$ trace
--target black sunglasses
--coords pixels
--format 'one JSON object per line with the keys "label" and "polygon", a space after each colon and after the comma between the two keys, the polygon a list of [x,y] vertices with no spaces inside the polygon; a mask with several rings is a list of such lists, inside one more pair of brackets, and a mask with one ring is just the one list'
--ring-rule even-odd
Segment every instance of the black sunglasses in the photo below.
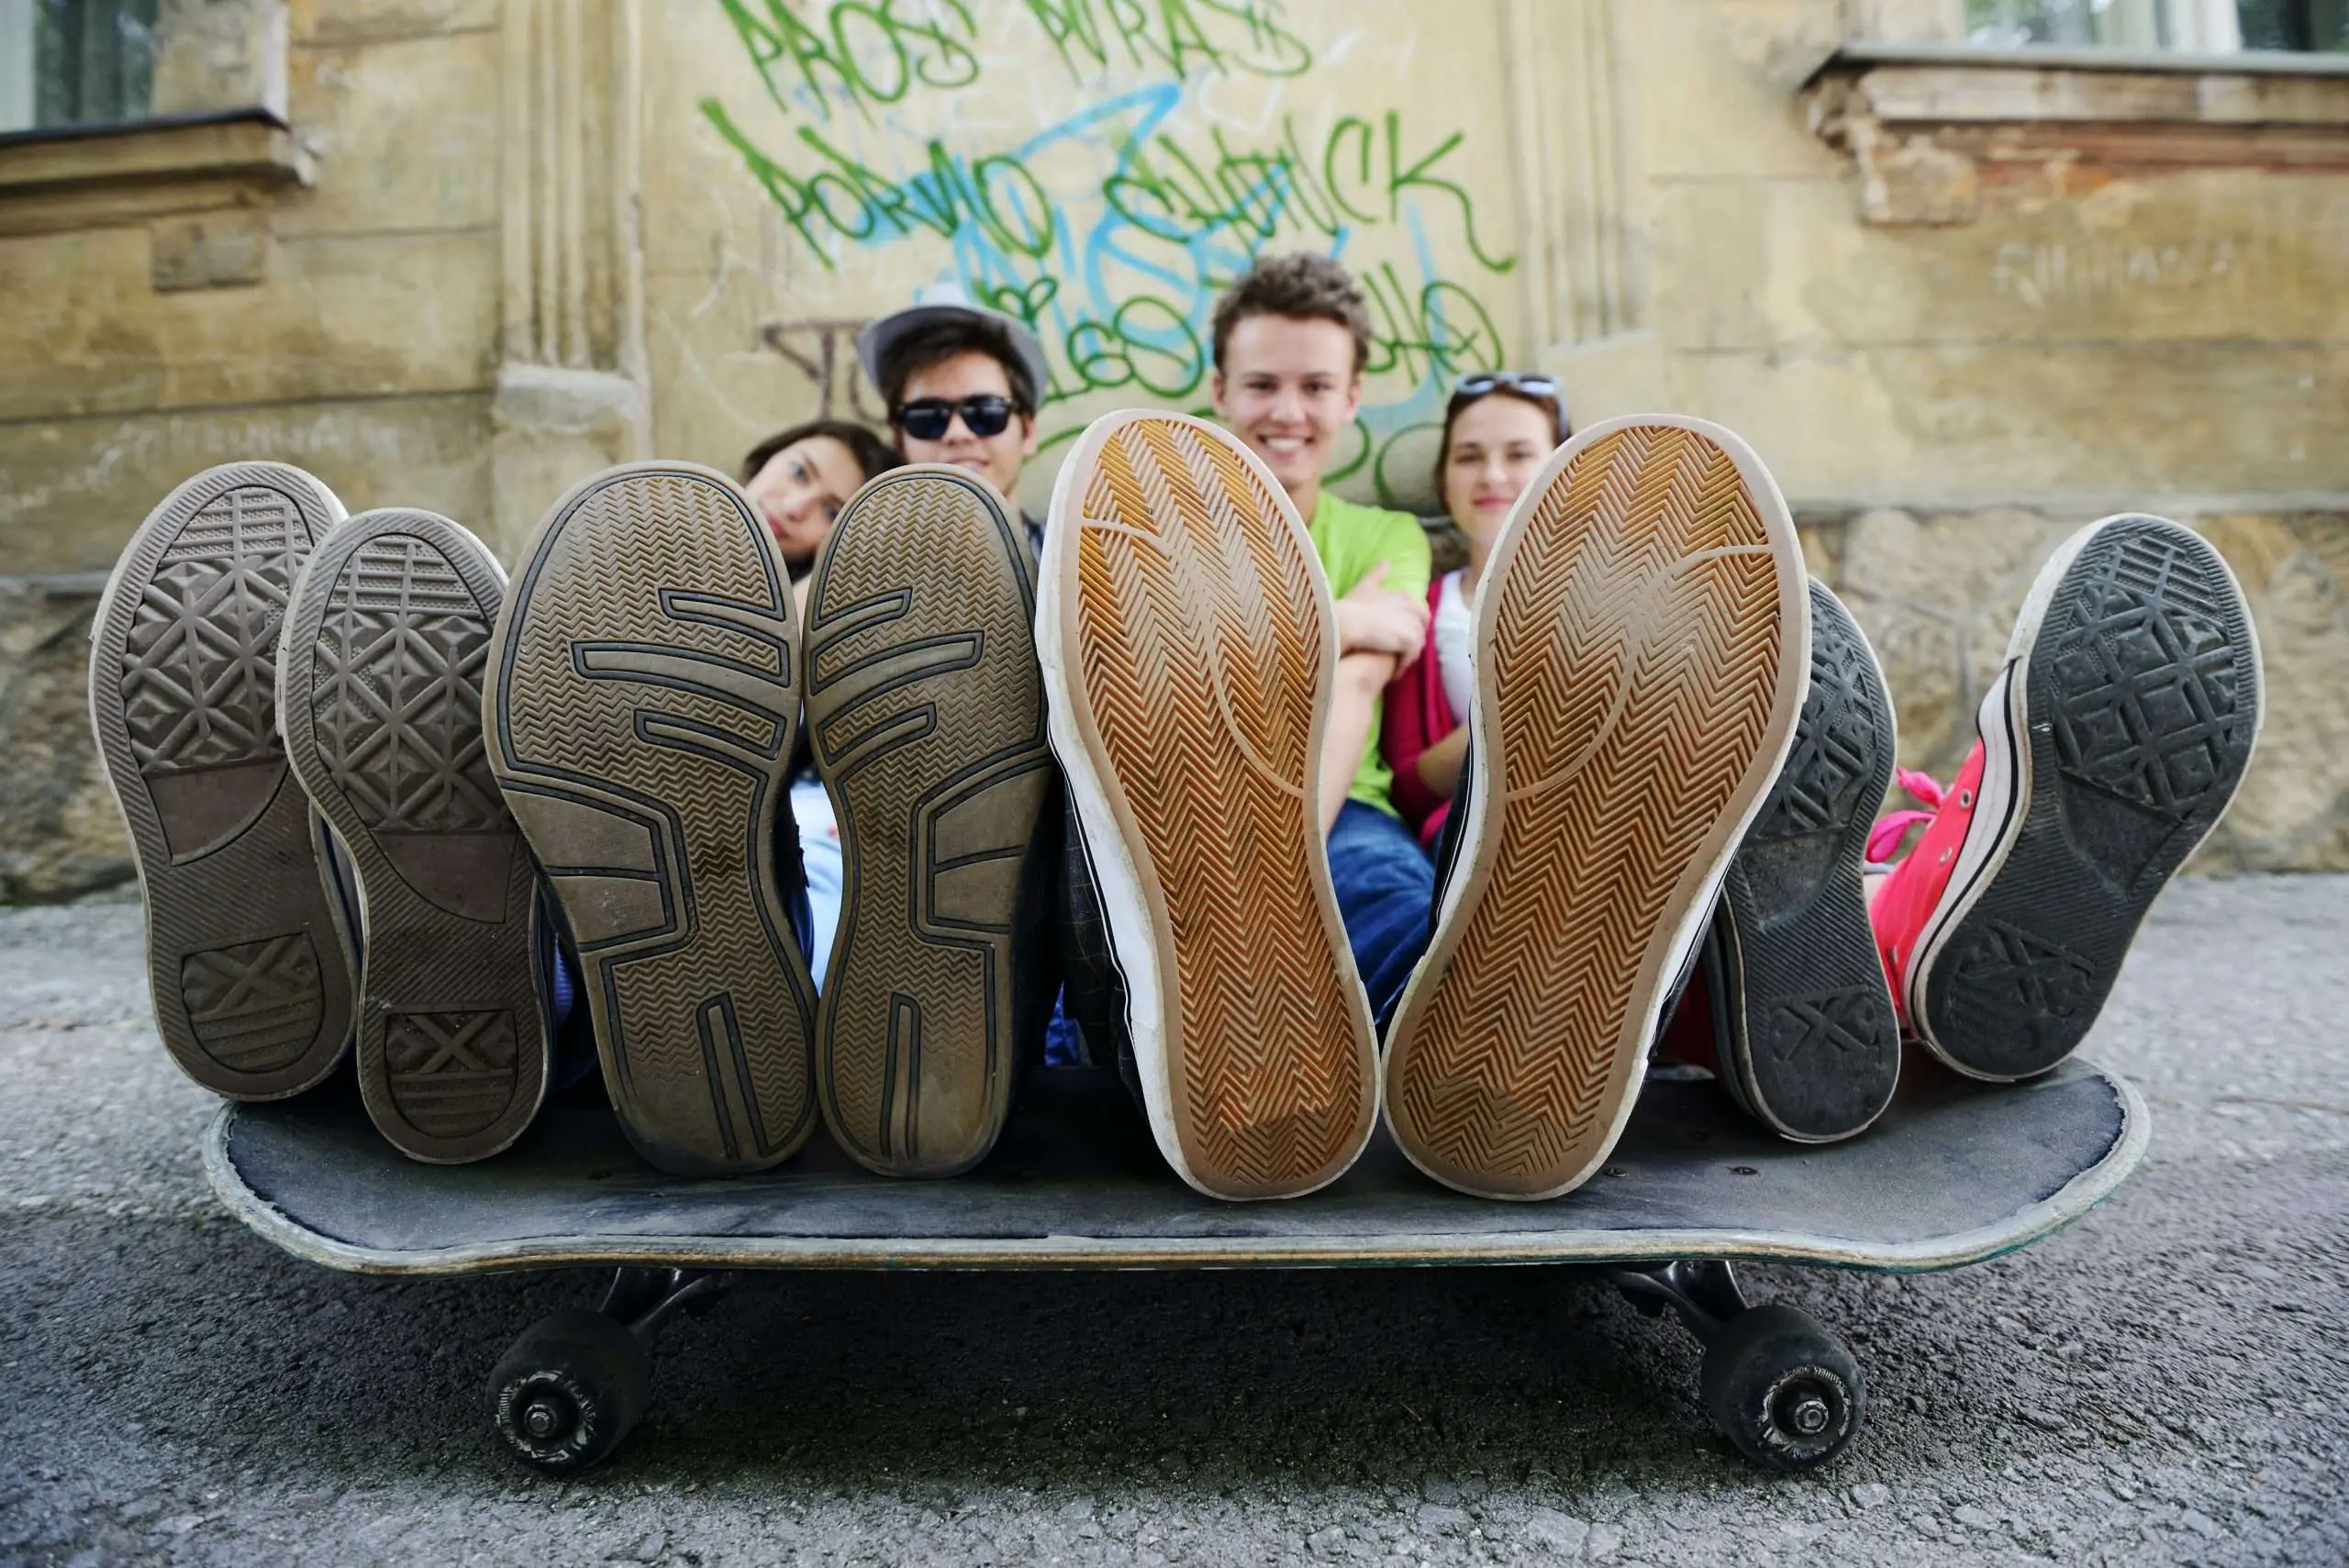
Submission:
{"label": "black sunglasses", "polygon": [[1019,406],[1014,400],[996,395],[979,395],[957,400],[925,398],[899,405],[892,413],[892,421],[908,436],[923,441],[944,439],[957,413],[972,435],[985,439],[1003,433]]}

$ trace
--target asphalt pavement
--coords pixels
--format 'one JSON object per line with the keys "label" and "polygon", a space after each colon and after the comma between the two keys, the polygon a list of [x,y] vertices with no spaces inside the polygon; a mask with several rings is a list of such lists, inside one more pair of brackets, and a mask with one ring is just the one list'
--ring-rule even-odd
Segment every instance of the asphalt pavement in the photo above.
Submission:
{"label": "asphalt pavement", "polygon": [[1872,1380],[1868,1429],[1831,1471],[1797,1479],[1756,1473],[1714,1431],[1696,1402],[1697,1346],[1588,1277],[1543,1269],[1272,1273],[759,1276],[661,1341],[653,1410],[615,1461],[583,1479],[550,1484],[512,1466],[489,1436],[482,1385],[513,1334],[556,1307],[593,1304],[599,1279],[583,1271],[421,1282],[339,1275],[285,1257],[223,1215],[200,1173],[197,1146],[214,1103],[168,1064],[146,1012],[135,905],[0,910],[0,1562],[890,1564],[1383,1562],[2343,1564],[2349,1550],[2349,878],[2179,883],[2155,909],[2086,1052],[2136,1081],[2154,1109],[2154,1142],[2139,1174],[2078,1225],[2018,1254],[1949,1274],[1898,1277],[1756,1267],[1751,1292],[1799,1304],[1844,1333]]}

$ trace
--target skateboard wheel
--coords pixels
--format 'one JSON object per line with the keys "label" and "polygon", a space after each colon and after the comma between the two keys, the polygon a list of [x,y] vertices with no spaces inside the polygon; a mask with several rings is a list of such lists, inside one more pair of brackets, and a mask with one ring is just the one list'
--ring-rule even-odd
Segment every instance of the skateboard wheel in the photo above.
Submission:
{"label": "skateboard wheel", "polygon": [[493,1420],[508,1451],[522,1462],[546,1473],[575,1473],[601,1462],[619,1445],[648,1407],[651,1381],[650,1356],[631,1329],[602,1313],[573,1307],[546,1317],[519,1336],[493,1373],[490,1385]]}
{"label": "skateboard wheel", "polygon": [[1707,1345],[1699,1384],[1706,1410],[1742,1453],[1765,1467],[1788,1472],[1814,1468],[1837,1456],[1857,1433],[1865,1412],[1865,1385],[1858,1367],[1846,1346],[1809,1315],[1781,1304],[1764,1304],[1728,1318]]}

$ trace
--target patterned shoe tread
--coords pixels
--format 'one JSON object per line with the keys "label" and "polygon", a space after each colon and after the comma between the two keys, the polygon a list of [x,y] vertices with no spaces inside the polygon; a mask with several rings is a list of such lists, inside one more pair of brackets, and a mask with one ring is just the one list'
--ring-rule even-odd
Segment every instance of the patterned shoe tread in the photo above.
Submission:
{"label": "patterned shoe tread", "polygon": [[194,1034],[208,1056],[235,1073],[259,1074],[278,1071],[296,1062],[315,1039],[324,999],[318,954],[308,933],[296,932],[211,951],[190,953],[183,960],[181,982]]}
{"label": "patterned shoe tread", "polygon": [[507,1010],[465,1013],[405,1013],[389,1015],[384,1023],[384,1050],[388,1094],[407,1123],[437,1140],[465,1140],[478,1135],[496,1124],[514,1101],[520,1055],[513,1015]]}
{"label": "patterned shoe tread", "polygon": [[1015,951],[1023,878],[1040,817],[1054,787],[1033,638],[1034,595],[1024,544],[999,502],[961,471],[899,469],[863,491],[840,517],[814,567],[805,662],[810,740],[841,824],[844,859],[843,917],[827,987],[818,1002],[817,1072],[819,1100],[836,1140],[863,1164],[888,1174],[946,1177],[968,1169],[990,1150],[1008,1113],[1015,1065],[1016,967],[1037,955]]}
{"label": "patterned shoe tread", "polygon": [[1602,1162],[1635,1091],[1673,941],[1729,846],[1730,832],[1765,789],[1794,730],[1801,625],[1799,557],[1782,511],[1767,520],[1732,455],[1704,434],[1676,426],[1637,424],[1596,433],[1554,461],[1496,551],[1477,624],[1479,691],[1490,747],[1473,808],[1483,826],[1453,900],[1390,1029],[1387,1085],[1389,1121],[1403,1150],[1435,1179],[1485,1196],[1544,1198],[1575,1186]]}
{"label": "patterned shoe tread", "polygon": [[1223,434],[1175,417],[1136,417],[1108,431],[1092,467],[1069,482],[1079,511],[1055,526],[1076,526],[1073,579],[1062,606],[1072,685],[1143,884],[1161,958],[1171,1123],[1192,1180],[1219,1196],[1267,1198],[1308,1191],[1342,1173],[1366,1142],[1375,1112],[1375,1057],[1364,997],[1339,921],[1311,795],[1329,671],[1322,597],[1307,548],[1266,482]]}
{"label": "patterned shoe tread", "polygon": [[584,985],[607,1085],[625,1129],[651,1161],[680,1174],[724,1174],[763,1168],[790,1157],[811,1130],[812,987],[784,906],[774,846],[797,719],[796,628],[782,562],[757,509],[723,476],[685,464],[648,462],[605,472],[561,500],[533,536],[491,642],[485,706],[491,767],[582,943]]}
{"label": "patterned shoe tread", "polygon": [[[339,502],[312,477],[284,465],[246,462],[206,471],[173,490],[135,531],[103,595],[92,634],[90,706],[94,736],[137,857],[147,910],[149,972],[160,1038],[182,1069],[206,1088],[244,1099],[279,1098],[312,1085],[330,1072],[347,1045],[352,1018],[350,973],[322,883],[314,818],[304,793],[288,779],[276,697],[275,663],[291,587],[315,546],[342,517]],[[250,964],[262,965],[235,1005],[222,1003],[222,987]],[[251,1000],[273,984],[272,1004]]]}
{"label": "patterned shoe tread", "polygon": [[2188,529],[2156,517],[2125,517],[2100,523],[2032,601],[2045,605],[2020,684],[2031,782],[2009,849],[1979,891],[1954,888],[1952,896],[1972,895],[1949,930],[1925,951],[1914,983],[1920,1032],[1935,1053],[1965,1073],[2004,1081],[2048,1071],[2077,1047],[2100,1012],[2143,917],[2168,880],[2220,820],[2247,771],[2262,707],[2256,639],[2241,590],[2212,546]]}
{"label": "patterned shoe tread", "polygon": [[1717,921],[1734,935],[1720,946],[1714,983],[1726,1037],[1717,1042],[1749,1111],[1784,1136],[1810,1142],[1853,1136],[1872,1123],[1891,1102],[1902,1058],[1898,1019],[1873,940],[1863,872],[1868,831],[1891,779],[1898,734],[1888,694],[1863,633],[1833,593],[1814,580],[1809,585],[1812,634],[1809,684],[1793,746],[1757,820],[1731,862]]}
{"label": "patterned shoe tread", "polygon": [[344,843],[359,874],[363,995],[356,1048],[361,1093],[377,1128],[393,1145],[417,1160],[444,1164],[486,1158],[508,1146],[529,1126],[545,1092],[550,1042],[540,987],[537,879],[488,768],[481,731],[482,668],[504,591],[495,561],[471,533],[436,514],[393,507],[352,517],[326,539],[295,589],[281,673],[287,755],[297,776]]}

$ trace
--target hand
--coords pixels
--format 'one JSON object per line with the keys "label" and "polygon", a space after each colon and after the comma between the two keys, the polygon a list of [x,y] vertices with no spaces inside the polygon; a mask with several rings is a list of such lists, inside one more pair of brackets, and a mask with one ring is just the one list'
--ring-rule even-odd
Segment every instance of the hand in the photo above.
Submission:
{"label": "hand", "polygon": [[1429,610],[1422,598],[1382,586],[1387,569],[1383,562],[1371,570],[1348,594],[1336,601],[1337,630],[1341,656],[1362,651],[1391,655],[1404,667],[1419,658],[1429,632]]}

